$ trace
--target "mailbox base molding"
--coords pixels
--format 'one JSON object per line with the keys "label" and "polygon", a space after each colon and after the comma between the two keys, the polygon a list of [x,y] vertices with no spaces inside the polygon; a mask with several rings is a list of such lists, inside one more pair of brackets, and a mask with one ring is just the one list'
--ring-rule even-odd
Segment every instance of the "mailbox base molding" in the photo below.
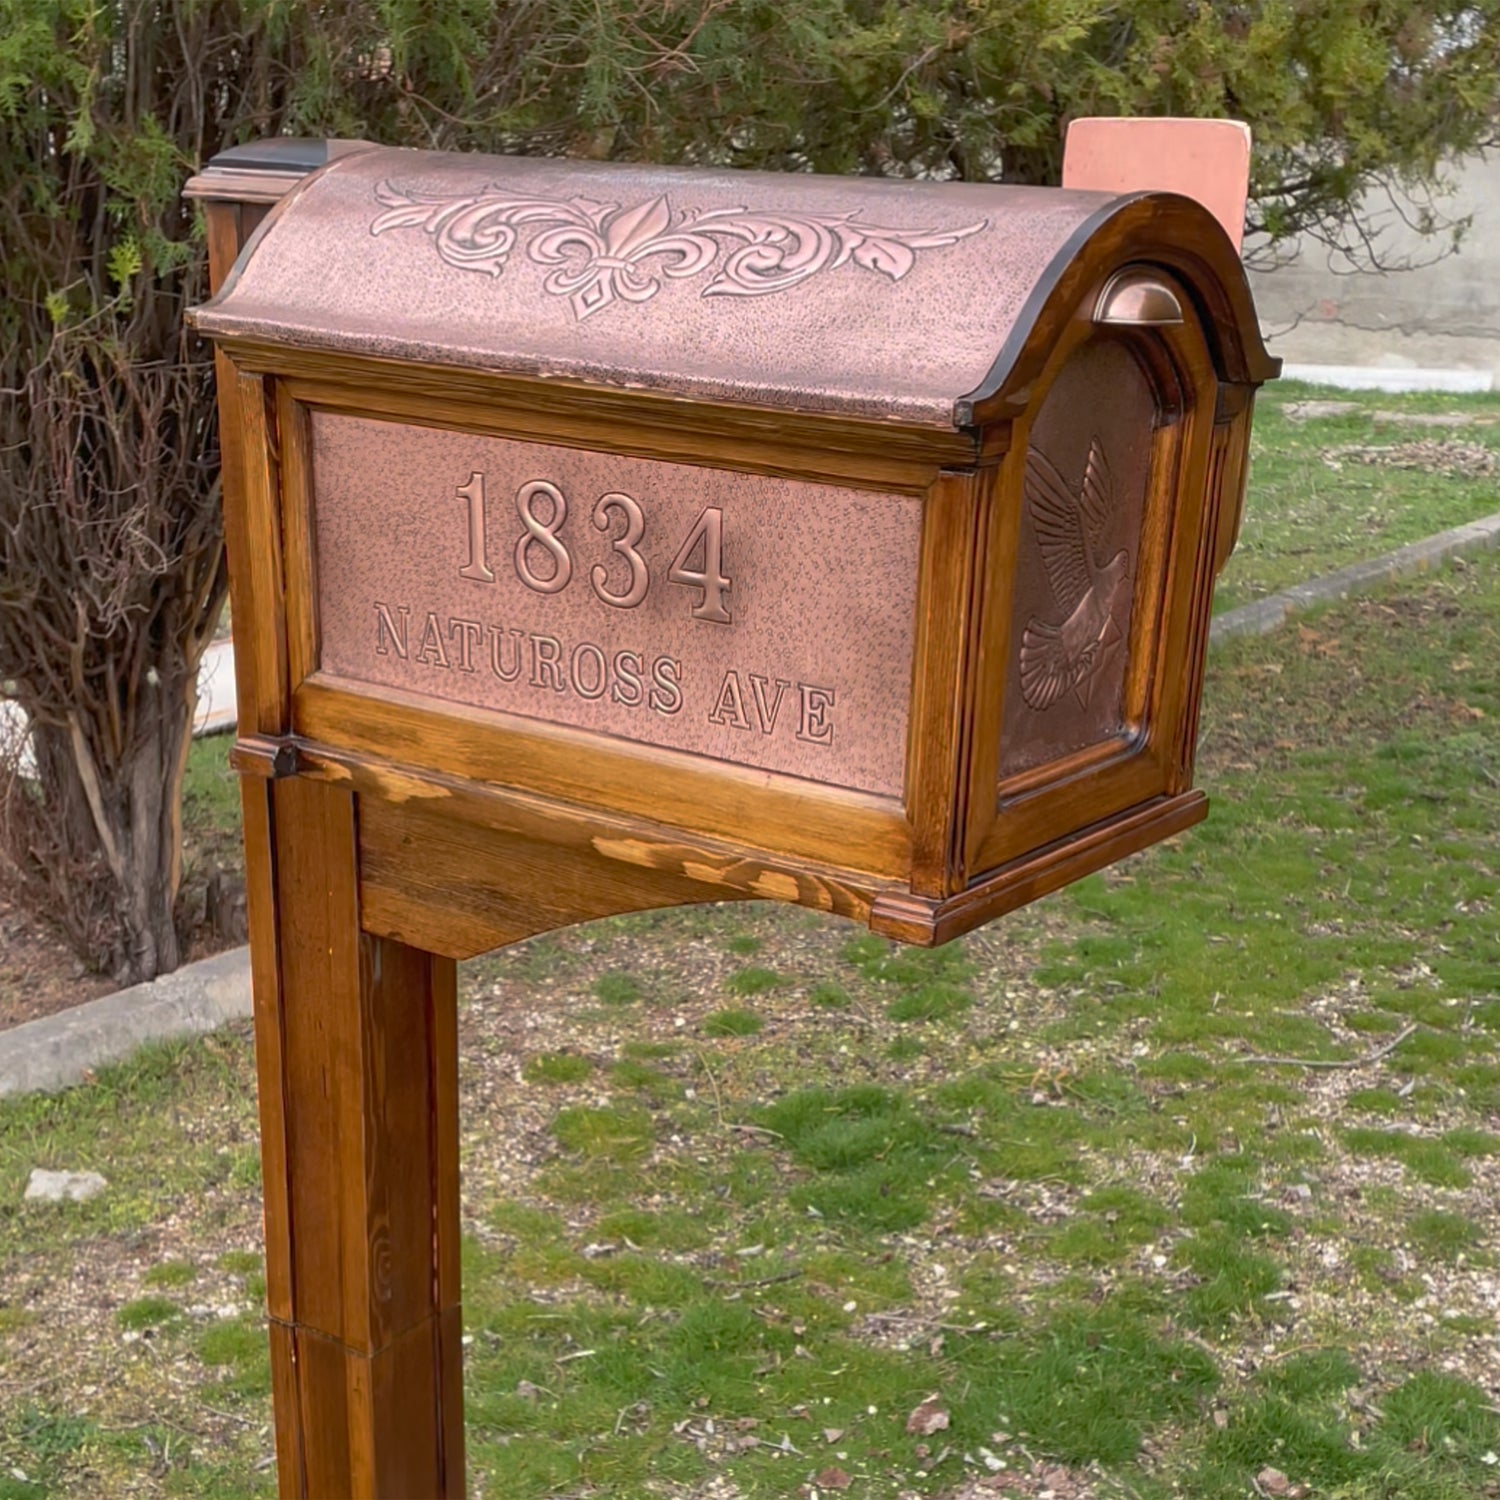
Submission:
{"label": "mailbox base molding", "polygon": [[1187,829],[1206,818],[1209,802],[1200,790],[1164,797],[1013,861],[957,895],[937,901],[908,893],[881,895],[873,901],[868,924],[874,933],[899,941],[922,946],[938,946],[1144,848]]}

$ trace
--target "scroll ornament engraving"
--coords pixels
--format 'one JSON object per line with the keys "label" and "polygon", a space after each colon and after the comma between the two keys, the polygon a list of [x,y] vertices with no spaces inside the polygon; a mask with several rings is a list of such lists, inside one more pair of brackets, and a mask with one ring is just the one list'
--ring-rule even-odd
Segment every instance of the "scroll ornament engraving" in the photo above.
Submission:
{"label": "scroll ornament engraving", "polygon": [[580,321],[617,301],[648,302],[661,288],[663,278],[684,279],[709,271],[727,248],[729,252],[701,296],[758,296],[782,291],[850,262],[899,282],[914,267],[917,250],[947,247],[988,227],[988,219],[950,230],[889,228],[865,222],[854,216],[753,212],[740,208],[682,212],[673,227],[673,211],[665,194],[631,207],[585,199],[517,198],[495,185],[475,194],[437,195],[404,192],[388,181],[376,185],[375,196],[386,209],[371,224],[371,234],[415,226],[434,236],[437,253],[450,265],[499,277],[516,247],[523,225],[545,230],[529,239],[524,252],[533,263],[552,268],[543,283],[544,292],[567,297]]}
{"label": "scroll ornament engraving", "polygon": [[1112,477],[1102,444],[1096,436],[1091,444],[1080,490],[1075,496],[1054,465],[1034,447],[1027,454],[1025,493],[1051,589],[1064,618],[1050,622],[1033,615],[1023,629],[1020,657],[1022,695],[1029,707],[1044,712],[1073,690],[1081,706],[1087,707],[1094,681],[1108,657],[1110,646],[1123,637],[1117,613],[1130,599],[1130,558],[1124,549],[1102,557],[1114,502]]}

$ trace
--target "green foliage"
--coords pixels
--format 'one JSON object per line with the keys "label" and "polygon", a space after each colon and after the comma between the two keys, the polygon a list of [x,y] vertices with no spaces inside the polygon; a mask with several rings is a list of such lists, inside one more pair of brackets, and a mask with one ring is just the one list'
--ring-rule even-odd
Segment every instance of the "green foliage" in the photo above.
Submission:
{"label": "green foliage", "polygon": [[267,1334],[263,1323],[258,1319],[239,1318],[214,1324],[204,1331],[198,1341],[198,1353],[204,1364],[213,1367],[227,1367],[226,1390],[242,1397],[264,1397],[270,1393],[271,1383]]}
{"label": "green foliage", "polygon": [[1482,1243],[1484,1237],[1481,1228],[1462,1215],[1435,1209],[1428,1209],[1415,1214],[1408,1224],[1408,1232],[1412,1244],[1423,1254],[1435,1260],[1453,1262]]}
{"label": "green foliage", "polygon": [[886,1013],[895,1021],[932,1021],[947,1018],[968,1008],[973,1004],[972,996],[960,987],[938,981],[915,985],[890,1004]]}
{"label": "green foliage", "polygon": [[820,981],[811,986],[808,992],[808,999],[812,1004],[830,1009],[847,1009],[852,1003],[852,998],[844,987],[832,981]]}
{"label": "green foliage", "polygon": [[763,1114],[764,1123],[781,1137],[799,1165],[816,1175],[790,1193],[793,1204],[833,1220],[846,1220],[880,1232],[910,1229],[927,1217],[934,1185],[949,1156],[944,1138],[903,1093],[867,1084],[839,1090],[807,1089],[788,1095]]}
{"label": "green foliage", "polygon": [[1446,1149],[1440,1140],[1413,1135],[1407,1132],[1355,1127],[1343,1133],[1344,1146],[1354,1155],[1393,1158],[1402,1162],[1416,1178],[1437,1187],[1464,1187],[1471,1181],[1471,1175],[1456,1154]]}
{"label": "green foliage", "polygon": [[1341,1407],[1342,1392],[1360,1382],[1360,1372],[1341,1350],[1298,1357],[1261,1375],[1258,1392],[1235,1411],[1225,1426],[1212,1434],[1191,1491],[1205,1500],[1227,1500],[1245,1494],[1244,1477],[1269,1464],[1312,1493],[1346,1496],[1362,1500],[1398,1495],[1424,1500],[1458,1500],[1485,1493],[1500,1425],[1480,1389],[1452,1377],[1423,1371],[1382,1397],[1376,1422],[1360,1431]]}
{"label": "green foliage", "polygon": [[741,1009],[727,1009],[710,1014],[704,1019],[703,1028],[705,1034],[714,1038],[745,1037],[758,1034],[763,1028],[764,1023],[760,1017],[753,1012]]}
{"label": "green foliage", "polygon": [[638,1159],[649,1151],[652,1139],[651,1120],[642,1110],[623,1107],[579,1107],[560,1111],[553,1128],[559,1142],[567,1149],[589,1158],[623,1163]]}
{"label": "green foliage", "polygon": [[683,1088],[677,1081],[661,1071],[637,1060],[626,1058],[615,1064],[609,1071],[610,1080],[619,1088],[639,1090],[653,1103],[660,1104],[667,1103],[681,1096]]}
{"label": "green foliage", "polygon": [[[372,103],[380,110],[376,138],[391,139],[391,124],[449,143],[459,116],[464,142],[623,159],[689,161],[759,168],[1056,182],[1066,121],[1087,114],[1229,116],[1249,121],[1257,140],[1252,223],[1276,237],[1311,225],[1336,234],[1355,193],[1377,180],[1406,185],[1430,177],[1446,154],[1473,148],[1491,136],[1500,46],[1495,0],[1353,7],[1326,1],[1186,8],[1153,0],[1122,7],[1105,0],[859,0],[697,0],[665,7],[656,0],[559,0],[531,15],[454,0],[431,6],[408,0],[373,11],[352,7],[339,27],[367,39],[340,57],[326,50],[328,20],[303,24],[313,65],[299,85],[304,104],[332,117],[354,92],[368,132]],[[390,70],[354,88],[350,73],[383,43]]]}
{"label": "green foliage", "polygon": [[1136,1456],[1145,1428],[1190,1413],[1219,1382],[1213,1360],[1198,1347],[1158,1338],[1140,1319],[1117,1307],[1096,1311],[1070,1311],[1049,1322],[1028,1339],[965,1339],[957,1357],[966,1379],[954,1416],[978,1432],[994,1426],[996,1412],[1048,1452],[1068,1462],[1126,1463]]}
{"label": "green foliage", "polygon": [[166,1298],[158,1296],[147,1296],[131,1302],[120,1308],[115,1316],[120,1327],[127,1330],[140,1331],[159,1328],[178,1321],[183,1315],[178,1305]]}
{"label": "green foliage", "polygon": [[624,972],[610,972],[597,977],[593,987],[596,998],[606,1005],[621,1006],[632,1004],[639,1000],[643,993],[641,984],[634,975]]}
{"label": "green foliage", "polygon": [[577,1083],[587,1079],[593,1070],[593,1065],[589,1059],[572,1053],[556,1053],[552,1054],[538,1054],[527,1060],[523,1067],[523,1076],[529,1083],[560,1085]]}
{"label": "green foliage", "polygon": [[150,1268],[143,1277],[143,1284],[147,1286],[166,1288],[182,1287],[191,1283],[197,1277],[197,1269],[191,1262],[180,1260],[165,1261]]}
{"label": "green foliage", "polygon": [[759,966],[749,966],[729,976],[726,982],[726,987],[732,995],[746,997],[762,994],[775,989],[784,984],[782,978],[772,970]]}
{"label": "green foliage", "polygon": [[[1082,113],[1224,115],[1247,119],[1256,133],[1256,222],[1274,234],[1340,218],[1352,194],[1375,178],[1422,180],[1450,153],[1478,146],[1490,134],[1500,42],[1495,1],[1368,7],[1263,3],[1233,12],[1143,2],[1124,9],[1102,0],[972,0],[958,11],[946,0],[719,0],[664,6],[656,0],[562,0],[545,7],[498,7],[471,0],[398,0],[316,8],[253,0],[211,7],[189,0],[97,7],[84,0],[4,0],[0,5],[0,169],[18,190],[6,209],[28,232],[44,220],[68,226],[69,275],[34,252],[6,265],[12,288],[64,294],[75,317],[89,318],[138,281],[183,291],[183,246],[196,236],[179,196],[184,176],[224,144],[266,134],[359,135],[387,142],[788,169],[1055,182],[1066,121]],[[26,232],[19,244],[37,253],[41,237]]]}

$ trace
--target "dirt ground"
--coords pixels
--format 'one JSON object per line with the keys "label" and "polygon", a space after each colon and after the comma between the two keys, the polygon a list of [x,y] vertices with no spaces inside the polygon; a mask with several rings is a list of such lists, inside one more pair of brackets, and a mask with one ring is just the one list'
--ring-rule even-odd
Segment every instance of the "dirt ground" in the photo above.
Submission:
{"label": "dirt ground", "polygon": [[[243,858],[233,774],[227,767],[228,738],[200,740],[194,750],[197,774],[184,794],[184,874],[177,908],[183,964],[210,956],[245,941]],[[121,987],[114,975],[91,971],[71,949],[62,930],[0,879],[0,1031],[94,1000]]]}
{"label": "dirt ground", "polygon": [[0,1031],[102,996],[117,987],[109,976],[89,974],[56,933],[0,894]]}

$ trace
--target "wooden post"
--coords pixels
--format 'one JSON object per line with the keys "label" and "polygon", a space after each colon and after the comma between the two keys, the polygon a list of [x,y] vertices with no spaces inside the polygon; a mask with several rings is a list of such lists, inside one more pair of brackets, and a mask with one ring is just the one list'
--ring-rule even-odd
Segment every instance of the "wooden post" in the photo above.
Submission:
{"label": "wooden post", "polygon": [[256,871],[250,895],[255,935],[255,1002],[265,1177],[267,1268],[281,1492],[284,1496],[463,1496],[455,963],[360,930],[354,795],[339,787],[293,777],[264,783],[271,816],[248,846]]}

